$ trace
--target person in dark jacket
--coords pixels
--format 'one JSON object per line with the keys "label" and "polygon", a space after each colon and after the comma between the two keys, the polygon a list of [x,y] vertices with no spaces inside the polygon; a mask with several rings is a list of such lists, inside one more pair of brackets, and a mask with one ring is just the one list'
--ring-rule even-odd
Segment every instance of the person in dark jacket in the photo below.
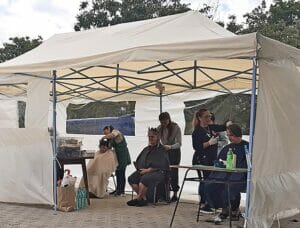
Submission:
{"label": "person in dark jacket", "polygon": [[136,171],[127,178],[129,183],[137,194],[137,198],[129,201],[127,203],[128,206],[143,206],[147,205],[146,195],[148,188],[152,187],[153,184],[163,181],[165,177],[166,173],[169,169],[169,160],[165,148],[160,144],[160,140],[159,133],[157,128],[150,128],[148,131],[148,135],[149,145],[143,149],[141,153],[139,154],[135,163]]}
{"label": "person in dark jacket", "polygon": [[[212,172],[208,178],[208,180],[225,181],[230,181],[230,199],[233,219],[238,218],[239,214],[239,209],[241,196],[240,193],[246,189],[246,183],[247,173],[236,173],[216,172]],[[231,148],[236,157],[236,168],[247,168],[247,163],[245,151],[245,146],[247,149],[250,144],[242,139],[242,131],[240,126],[236,124],[233,124],[227,127],[227,135],[230,141],[230,144],[226,145],[221,151],[218,158],[226,162],[227,152]],[[207,202],[211,207],[217,209],[222,207],[222,212],[215,219],[215,224],[220,222],[229,215],[227,208],[229,207],[227,185],[222,183],[205,183],[205,194]],[[233,183],[238,182],[240,183]]]}
{"label": "person in dark jacket", "polygon": [[[218,144],[217,146],[218,139],[217,132],[221,132],[226,130],[226,125],[221,125],[211,124],[211,113],[206,109],[200,109],[195,115],[193,121],[194,130],[192,134],[192,141],[193,147],[195,151],[193,157],[192,164],[195,165],[199,164],[200,165],[213,166],[217,156]],[[204,183],[199,183],[199,194],[201,198],[200,200],[201,212],[206,213],[214,213],[206,202],[204,191]],[[203,172],[198,172],[199,178],[205,180],[209,177],[210,171],[201,171]]]}
{"label": "person in dark jacket", "polygon": [[[173,122],[168,112],[162,112],[159,116],[160,125],[158,126],[158,130],[160,135],[160,139],[162,144],[166,150],[169,158],[170,164],[171,165],[179,165],[181,157],[181,153],[180,148],[182,144],[181,130],[177,123]],[[173,202],[177,201],[177,193],[179,189],[178,180],[178,168],[171,168],[170,173],[170,182],[173,193],[171,200]]]}

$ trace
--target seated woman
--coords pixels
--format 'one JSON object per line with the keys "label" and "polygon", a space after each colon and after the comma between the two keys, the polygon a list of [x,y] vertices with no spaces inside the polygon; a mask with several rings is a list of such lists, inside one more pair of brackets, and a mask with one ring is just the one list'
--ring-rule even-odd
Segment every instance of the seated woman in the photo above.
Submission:
{"label": "seated woman", "polygon": [[136,170],[135,172],[131,174],[128,178],[129,183],[137,194],[137,198],[129,201],[127,203],[128,206],[143,206],[147,205],[147,201],[146,197],[148,189],[152,189],[152,186],[156,183],[161,182],[164,180],[166,173],[169,169],[169,160],[165,149],[160,142],[159,131],[155,128],[150,128],[148,131],[148,135],[149,145],[145,147],[142,151],[138,156],[135,164]]}
{"label": "seated woman", "polygon": [[[106,139],[101,139],[99,145],[99,151],[96,152],[95,155],[94,159],[90,160],[87,166],[87,172],[89,188],[90,195],[100,198],[104,197],[107,191],[108,184],[108,180],[112,173],[115,171],[118,164],[115,153],[110,149],[109,148],[109,141]],[[83,179],[81,179],[80,184],[80,186],[84,186]]]}
{"label": "seated woman", "polygon": [[[227,180],[231,182],[230,187],[230,200],[232,212],[232,220],[238,220],[239,216],[239,211],[240,201],[241,197],[240,194],[246,187],[246,183],[247,173],[234,173],[216,172],[212,172],[208,179],[210,180],[223,181]],[[227,135],[229,139],[230,143],[222,149],[218,157],[219,159],[226,160],[228,150],[230,147],[235,155],[236,153],[236,168],[247,168],[247,163],[245,151],[245,147],[249,148],[248,147],[249,143],[243,140],[242,139],[242,131],[240,126],[236,124],[232,124],[227,127]],[[214,222],[218,224],[224,219],[229,216],[228,209],[229,204],[228,199],[228,194],[227,185],[222,183],[205,183],[205,194],[206,200],[210,207],[217,209],[218,208],[222,208],[222,212],[218,216],[214,218]]]}

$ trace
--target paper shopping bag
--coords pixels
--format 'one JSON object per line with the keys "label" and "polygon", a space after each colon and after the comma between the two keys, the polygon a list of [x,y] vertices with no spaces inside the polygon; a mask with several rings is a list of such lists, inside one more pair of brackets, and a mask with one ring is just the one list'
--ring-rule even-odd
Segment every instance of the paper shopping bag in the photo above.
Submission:
{"label": "paper shopping bag", "polygon": [[66,187],[57,187],[57,203],[58,209],[65,212],[69,212],[75,210],[75,191],[74,186],[68,186]]}

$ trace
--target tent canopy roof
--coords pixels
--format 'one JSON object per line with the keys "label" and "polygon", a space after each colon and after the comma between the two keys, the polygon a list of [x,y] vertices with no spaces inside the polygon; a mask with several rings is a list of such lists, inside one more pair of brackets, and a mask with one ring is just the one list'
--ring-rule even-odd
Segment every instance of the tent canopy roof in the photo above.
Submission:
{"label": "tent canopy roof", "polygon": [[256,49],[256,41],[255,34],[240,36],[235,35],[196,11],[190,11],[185,13],[168,16],[152,19],[122,24],[101,28],[84,31],[67,33],[55,35],[42,43],[40,46],[16,58],[1,64],[0,65],[0,73],[35,72],[47,71],[70,68],[71,67],[83,67],[94,66],[100,64],[114,64],[123,62],[142,61],[175,60],[199,60],[203,59],[251,57],[255,55]]}
{"label": "tent canopy roof", "polygon": [[[0,94],[21,95],[26,93],[26,85],[21,85],[31,78],[25,75],[40,75],[50,79],[52,70],[57,70],[58,79],[57,83],[58,99],[63,100],[77,98],[100,100],[110,99],[130,93],[130,98],[134,100],[134,95],[158,96],[159,92],[156,86],[159,82],[165,86],[164,95],[168,95],[193,89],[197,89],[229,93],[233,90],[239,90],[248,91],[251,87],[252,65],[251,58],[256,57],[258,47],[256,33],[244,35],[235,35],[207,18],[196,11],[190,11],[185,13],[141,21],[127,23],[96,29],[55,35],[36,48],[14,59],[0,64],[0,84],[15,83],[14,87],[0,86]],[[295,60],[296,64],[300,65],[299,50],[266,38],[259,35],[258,42],[263,43],[265,47],[258,53],[259,57],[268,58],[291,58]],[[277,54],[273,55],[273,48],[279,48]]]}

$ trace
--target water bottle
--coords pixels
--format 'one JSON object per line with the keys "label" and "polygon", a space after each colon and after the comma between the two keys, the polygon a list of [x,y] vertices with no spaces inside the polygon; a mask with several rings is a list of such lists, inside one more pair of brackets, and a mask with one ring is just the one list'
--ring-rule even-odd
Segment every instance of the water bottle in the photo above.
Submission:
{"label": "water bottle", "polygon": [[80,189],[79,187],[76,193],[76,208],[77,210],[81,209],[81,204],[80,193]]}
{"label": "water bottle", "polygon": [[76,206],[77,210],[79,210],[85,208],[86,208],[86,202],[87,198],[86,196],[86,192],[85,188],[80,187],[80,189],[79,187],[76,195]]}
{"label": "water bottle", "polygon": [[233,169],[233,152],[231,148],[230,147],[227,153],[226,164],[226,169]]}
{"label": "water bottle", "polygon": [[84,187],[82,190],[82,208],[86,208],[87,204],[87,193]]}

